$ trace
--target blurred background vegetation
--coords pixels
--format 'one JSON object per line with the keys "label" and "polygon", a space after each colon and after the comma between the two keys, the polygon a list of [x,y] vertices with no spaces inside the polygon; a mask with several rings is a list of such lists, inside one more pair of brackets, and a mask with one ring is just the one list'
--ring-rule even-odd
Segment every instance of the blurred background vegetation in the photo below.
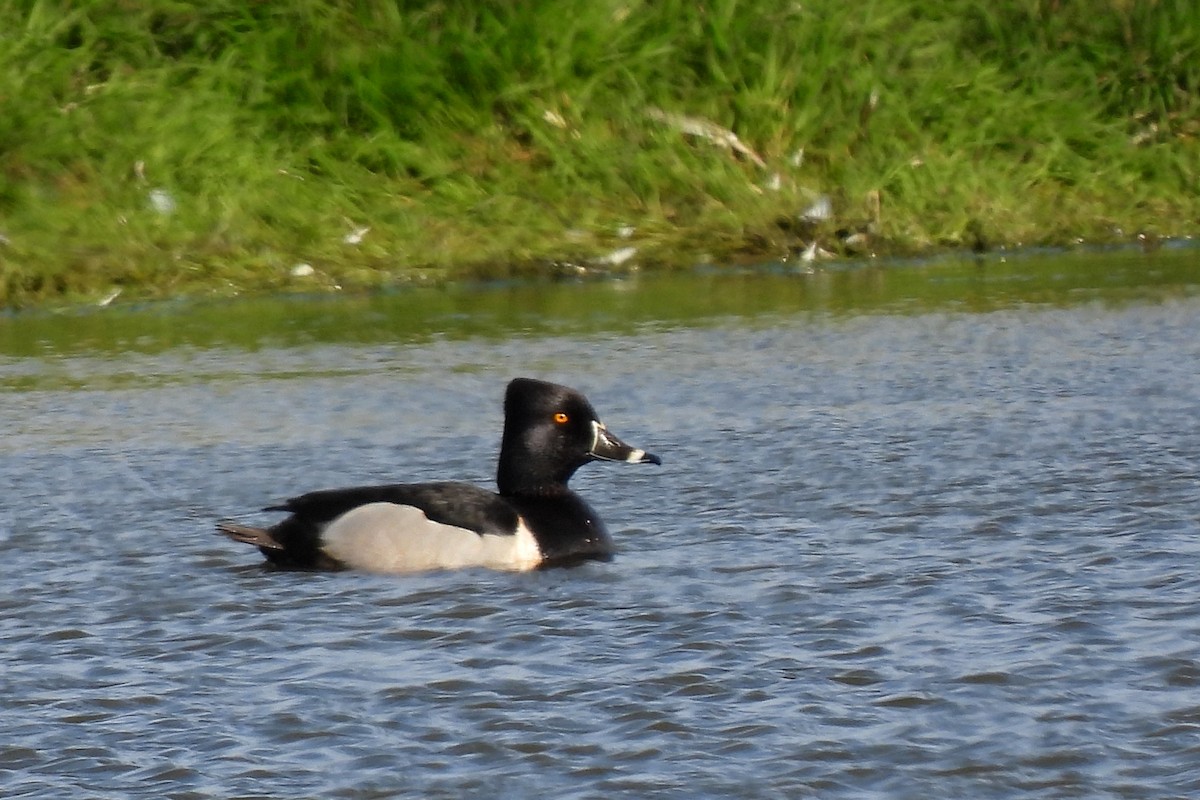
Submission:
{"label": "blurred background vegetation", "polygon": [[584,264],[611,269],[795,257],[816,245],[838,254],[920,252],[935,248],[1098,241],[1191,234],[1200,219],[1200,5],[1192,0],[974,0],[844,2],[563,0],[542,3],[333,1],[245,2],[8,0],[0,15],[0,306],[111,296],[375,286],[453,278],[568,271]]}

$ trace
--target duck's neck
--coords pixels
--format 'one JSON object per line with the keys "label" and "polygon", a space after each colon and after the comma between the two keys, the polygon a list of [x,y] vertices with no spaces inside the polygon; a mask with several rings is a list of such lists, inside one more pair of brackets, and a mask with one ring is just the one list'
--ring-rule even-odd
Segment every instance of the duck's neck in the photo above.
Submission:
{"label": "duck's neck", "polygon": [[560,497],[574,495],[564,481],[553,481],[522,480],[510,474],[505,474],[502,470],[497,477],[497,486],[500,495],[508,497]]}
{"label": "duck's neck", "polygon": [[500,494],[506,496],[529,496],[533,497],[560,496],[572,494],[567,485],[578,466],[554,470],[537,467],[539,460],[511,448],[502,448],[497,471],[497,486]]}

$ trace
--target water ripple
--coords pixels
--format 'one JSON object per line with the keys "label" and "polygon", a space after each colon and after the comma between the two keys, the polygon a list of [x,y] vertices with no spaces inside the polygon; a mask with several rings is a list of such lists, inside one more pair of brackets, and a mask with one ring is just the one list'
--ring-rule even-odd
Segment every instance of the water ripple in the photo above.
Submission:
{"label": "water ripple", "polygon": [[[0,518],[5,559],[0,625],[5,651],[0,718],[0,782],[5,797],[221,796],[466,797],[477,795],[723,797],[1180,797],[1200,794],[1200,577],[1195,454],[1200,451],[1200,300],[1107,309],[1085,306],[898,317],[782,319],[687,330],[646,330],[632,343],[598,336],[437,344],[438,361],[467,370],[404,369],[405,351],[372,346],[255,353],[268,378],[237,369],[244,390],[236,409],[206,382],[30,395],[6,411],[5,429],[23,431],[4,448],[0,471],[13,499]],[[614,562],[526,575],[470,571],[399,578],[273,572],[211,533],[211,522],[304,487],[447,476],[490,481],[498,386],[530,363],[586,390],[616,430],[663,453],[668,464],[654,472],[595,466],[580,472],[578,488],[601,508],[623,550]],[[323,362],[361,359],[381,369],[354,384],[320,375]],[[632,348],[654,386],[631,393],[611,354]]]}

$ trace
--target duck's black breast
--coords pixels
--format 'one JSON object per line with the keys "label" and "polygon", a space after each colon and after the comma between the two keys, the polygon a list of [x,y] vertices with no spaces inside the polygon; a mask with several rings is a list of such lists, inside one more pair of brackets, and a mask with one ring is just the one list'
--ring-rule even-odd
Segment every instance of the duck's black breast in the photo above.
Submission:
{"label": "duck's black breast", "polygon": [[536,540],[543,555],[542,566],[557,566],[585,560],[608,560],[614,554],[614,546],[603,523],[593,509],[575,493],[567,491],[547,496],[511,496],[504,498],[519,515]]}

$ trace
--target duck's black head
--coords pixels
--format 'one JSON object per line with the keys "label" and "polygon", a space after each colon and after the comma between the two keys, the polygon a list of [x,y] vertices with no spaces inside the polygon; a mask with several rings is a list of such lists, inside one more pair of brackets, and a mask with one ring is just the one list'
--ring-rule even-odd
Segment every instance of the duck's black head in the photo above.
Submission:
{"label": "duck's black head", "polygon": [[581,393],[564,386],[528,378],[516,378],[509,383],[505,400],[505,420],[497,478],[500,494],[550,494],[563,491],[570,478],[579,467],[593,460],[603,460],[661,464],[661,459],[643,450],[631,447],[607,431],[589,402]]}

